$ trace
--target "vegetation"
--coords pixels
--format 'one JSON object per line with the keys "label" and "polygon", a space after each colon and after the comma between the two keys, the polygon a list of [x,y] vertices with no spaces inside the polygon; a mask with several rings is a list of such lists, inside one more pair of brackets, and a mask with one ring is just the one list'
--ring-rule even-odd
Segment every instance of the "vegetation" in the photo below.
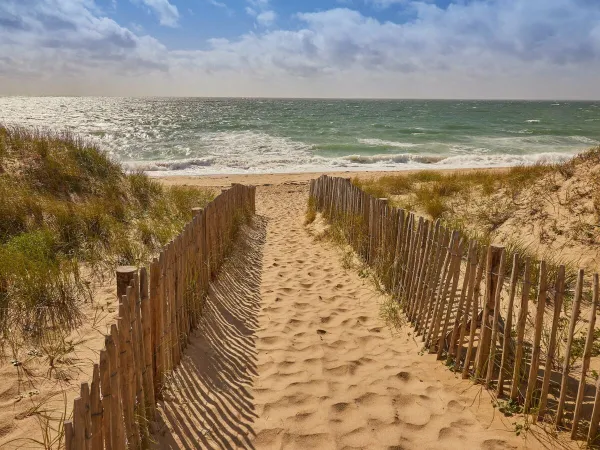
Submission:
{"label": "vegetation", "polygon": [[[446,174],[428,170],[402,175],[385,176],[377,179],[363,180],[355,177],[353,183],[372,195],[381,198],[389,198],[399,206],[412,211],[419,211],[434,219],[455,217],[457,212],[455,207],[458,200],[468,201],[476,195],[487,197],[502,190],[507,192],[511,197],[533,181],[558,167],[553,165],[540,165],[520,166],[500,171],[479,170]],[[497,228],[500,218],[506,211],[495,210],[487,216],[488,228],[492,229]]]}
{"label": "vegetation", "polygon": [[212,192],[188,187],[167,188],[142,173],[128,173],[93,144],[67,133],[57,134],[0,125],[0,332],[17,329],[35,338],[45,330],[56,328],[73,329],[81,321],[80,302],[90,298],[89,283],[82,275],[82,268],[98,277],[121,264],[140,265],[149,261],[191,218],[191,207],[206,205],[213,197]]}

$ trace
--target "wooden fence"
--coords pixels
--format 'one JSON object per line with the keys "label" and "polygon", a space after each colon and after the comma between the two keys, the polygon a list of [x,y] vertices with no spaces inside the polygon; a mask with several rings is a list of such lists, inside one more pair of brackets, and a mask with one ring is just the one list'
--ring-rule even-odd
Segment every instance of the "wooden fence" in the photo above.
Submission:
{"label": "wooden fence", "polygon": [[600,384],[591,378],[590,363],[594,344],[596,311],[598,306],[598,274],[586,280],[582,269],[570,277],[564,266],[552,267],[544,261],[537,261],[509,254],[504,247],[484,244],[448,229],[438,220],[434,222],[401,209],[389,206],[387,199],[374,198],[353,185],[349,179],[323,176],[311,182],[310,195],[317,211],[321,212],[372,269],[387,292],[397,298],[404,313],[424,342],[425,349],[443,359],[451,369],[493,390],[505,412],[524,412],[528,423],[540,421],[570,432],[572,439],[586,439],[590,445],[597,445],[600,414]]}
{"label": "wooden fence", "polygon": [[66,450],[112,450],[148,448],[150,444],[149,425],[156,417],[156,401],[166,377],[179,363],[191,332],[197,325],[210,281],[220,268],[240,223],[250,214],[255,214],[255,188],[236,184],[216,198],[203,209],[194,209],[194,217],[181,234],[165,247],[158,258],[153,261],[148,270],[124,267],[117,270],[117,293],[119,297],[119,317],[105,338],[105,347],[100,353],[99,364],[94,365],[91,384],[82,383],[80,396],[74,400],[72,421],[65,423]]}

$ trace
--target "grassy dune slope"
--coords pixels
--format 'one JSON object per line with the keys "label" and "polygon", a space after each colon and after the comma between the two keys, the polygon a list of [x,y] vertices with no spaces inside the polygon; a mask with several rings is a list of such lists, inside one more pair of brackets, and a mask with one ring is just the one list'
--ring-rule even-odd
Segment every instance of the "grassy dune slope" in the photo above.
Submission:
{"label": "grassy dune slope", "polygon": [[127,173],[94,145],[69,134],[57,134],[0,126],[0,330],[5,332],[17,329],[34,338],[47,329],[59,327],[69,330],[78,325],[82,318],[78,305],[90,296],[88,280],[84,280],[82,273],[104,274],[121,264],[140,264],[146,262],[191,219],[191,207],[204,205],[213,198],[212,192],[190,187],[165,187],[140,173]]}
{"label": "grassy dune slope", "polygon": [[568,263],[597,271],[600,265],[600,165],[600,148],[594,148],[565,163],[556,165],[538,165],[500,170],[485,170],[444,174],[439,172],[425,171],[407,175],[387,176],[371,180],[353,180],[357,184],[378,197],[388,197],[397,205],[435,219],[439,218],[470,235],[477,235],[482,239],[502,243],[556,263]]}

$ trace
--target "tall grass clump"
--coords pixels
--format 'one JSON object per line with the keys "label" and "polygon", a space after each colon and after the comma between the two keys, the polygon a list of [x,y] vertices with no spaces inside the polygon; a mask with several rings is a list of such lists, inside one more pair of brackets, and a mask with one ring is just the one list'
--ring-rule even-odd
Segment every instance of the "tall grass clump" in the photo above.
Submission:
{"label": "tall grass clump", "polygon": [[92,298],[88,281],[81,274],[90,272],[96,275],[110,274],[117,264],[142,265],[154,257],[160,248],[174,237],[192,217],[191,207],[203,206],[213,199],[213,192],[189,187],[167,188],[140,172],[128,173],[95,145],[70,133],[56,133],[0,125],[0,337],[14,331],[31,338],[40,337],[47,330],[73,330],[81,321],[80,304]]}

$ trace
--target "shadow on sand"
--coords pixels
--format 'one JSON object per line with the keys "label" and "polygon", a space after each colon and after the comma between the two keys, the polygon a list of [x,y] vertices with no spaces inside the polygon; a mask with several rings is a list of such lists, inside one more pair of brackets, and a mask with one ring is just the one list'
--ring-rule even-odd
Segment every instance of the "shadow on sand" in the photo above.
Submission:
{"label": "shadow on sand", "polygon": [[256,361],[255,334],[258,327],[258,313],[260,309],[260,291],[263,250],[266,234],[266,219],[257,216],[249,227],[243,227],[231,256],[212,285],[204,307],[201,323],[192,336],[181,363],[163,391],[163,401],[159,402],[160,417],[157,431],[154,436],[156,443],[155,448],[168,449],[218,449],[255,448],[251,440],[254,435],[253,425],[256,415],[253,398],[250,391],[256,371]]}

